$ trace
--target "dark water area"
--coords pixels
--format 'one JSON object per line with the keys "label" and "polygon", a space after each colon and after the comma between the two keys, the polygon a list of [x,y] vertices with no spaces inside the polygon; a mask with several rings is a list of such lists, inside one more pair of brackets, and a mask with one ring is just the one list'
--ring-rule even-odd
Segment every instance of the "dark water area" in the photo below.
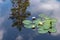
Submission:
{"label": "dark water area", "polygon": [[[0,40],[60,40],[60,27],[59,27],[60,26],[60,4],[59,1],[56,0],[29,0],[29,1],[28,0],[24,2],[24,4],[22,6],[24,6],[25,8],[24,10],[23,7],[19,9],[17,9],[18,13],[21,13],[20,15],[19,14],[15,15],[13,17],[11,17],[11,14],[13,14],[13,12],[14,10],[11,11],[11,9],[13,9],[15,6],[11,6],[16,4],[12,4],[11,0],[0,0]],[[40,34],[34,29],[33,31],[32,29],[28,29],[23,27],[23,23],[22,22],[23,20],[28,19],[30,20],[32,19],[32,17],[36,17],[37,18],[39,14],[43,13],[43,14],[45,14],[51,17],[53,17],[56,18],[58,21],[57,20],[56,29],[57,29],[57,32],[56,33],[53,33],[50,35],[48,33],[47,34]],[[12,24],[14,24],[15,23],[15,21],[17,22],[15,25],[13,25],[14,27],[12,27]],[[17,16],[17,19],[14,18],[15,16]],[[25,3],[28,5],[24,6]],[[21,20],[21,21],[16,21],[16,20]],[[11,18],[14,18],[14,19],[11,19]],[[15,26],[18,26],[18,27],[15,27]],[[20,4],[22,4],[23,2],[21,3]],[[19,5],[18,3],[17,5]],[[23,9],[22,11],[21,9]],[[21,12],[19,12],[21,10]],[[21,28],[19,26],[21,26]],[[8,17],[11,17],[11,18]],[[20,23],[17,23],[20,22]],[[19,8],[19,6],[18,7]],[[28,15],[26,16],[26,15]],[[28,1],[28,2],[27,1]],[[16,11],[16,10],[15,11]],[[23,13],[23,14],[22,13]],[[18,16],[17,15],[18,15]],[[21,15],[22,15],[22,16]]]}

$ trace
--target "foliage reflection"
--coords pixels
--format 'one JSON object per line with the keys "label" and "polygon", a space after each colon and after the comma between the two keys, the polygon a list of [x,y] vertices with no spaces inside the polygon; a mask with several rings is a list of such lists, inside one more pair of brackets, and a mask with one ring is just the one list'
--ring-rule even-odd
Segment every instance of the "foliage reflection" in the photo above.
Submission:
{"label": "foliage reflection", "polygon": [[12,4],[12,6],[10,18],[11,19],[13,20],[12,27],[17,27],[21,32],[21,28],[23,27],[23,25],[22,21],[24,20],[31,15],[29,11],[26,11],[26,10],[29,5],[29,0],[11,0]]}

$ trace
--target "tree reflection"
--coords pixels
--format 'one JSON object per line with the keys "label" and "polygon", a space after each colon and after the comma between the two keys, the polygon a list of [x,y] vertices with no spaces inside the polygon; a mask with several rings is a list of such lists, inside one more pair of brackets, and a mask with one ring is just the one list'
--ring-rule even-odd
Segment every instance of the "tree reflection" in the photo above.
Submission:
{"label": "tree reflection", "polygon": [[17,27],[20,31],[22,26],[23,28],[23,24],[22,21],[26,19],[26,18],[30,16],[30,12],[28,11],[26,11],[26,10],[29,5],[29,0],[11,0],[11,1],[13,5],[11,6],[13,6],[11,10],[12,14],[11,12],[10,19],[12,19],[13,20],[12,27]]}

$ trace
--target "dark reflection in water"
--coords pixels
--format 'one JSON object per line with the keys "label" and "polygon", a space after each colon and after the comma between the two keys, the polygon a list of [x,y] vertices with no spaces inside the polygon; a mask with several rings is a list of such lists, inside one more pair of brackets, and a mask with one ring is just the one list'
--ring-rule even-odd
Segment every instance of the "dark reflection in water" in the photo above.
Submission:
{"label": "dark reflection in water", "polygon": [[29,11],[26,11],[26,10],[29,5],[29,0],[14,0],[10,1],[12,2],[12,7],[11,11],[12,13],[10,17],[10,19],[12,19],[13,20],[12,27],[17,27],[20,31],[21,29],[23,26],[22,20],[23,21],[24,20],[31,15]]}

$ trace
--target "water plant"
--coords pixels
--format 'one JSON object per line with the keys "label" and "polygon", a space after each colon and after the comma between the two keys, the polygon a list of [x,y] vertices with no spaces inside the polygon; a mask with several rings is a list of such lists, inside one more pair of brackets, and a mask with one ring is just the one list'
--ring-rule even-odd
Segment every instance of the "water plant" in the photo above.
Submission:
{"label": "water plant", "polygon": [[[40,14],[38,19],[37,17],[36,19],[34,18],[31,20],[24,20],[23,23],[25,28],[36,28],[37,27],[38,34],[39,33],[55,33],[56,31],[55,25],[56,25],[57,20],[54,18],[49,17],[43,14]],[[34,19],[35,19],[35,20],[34,21]],[[43,20],[42,21],[42,19],[43,19]]]}

